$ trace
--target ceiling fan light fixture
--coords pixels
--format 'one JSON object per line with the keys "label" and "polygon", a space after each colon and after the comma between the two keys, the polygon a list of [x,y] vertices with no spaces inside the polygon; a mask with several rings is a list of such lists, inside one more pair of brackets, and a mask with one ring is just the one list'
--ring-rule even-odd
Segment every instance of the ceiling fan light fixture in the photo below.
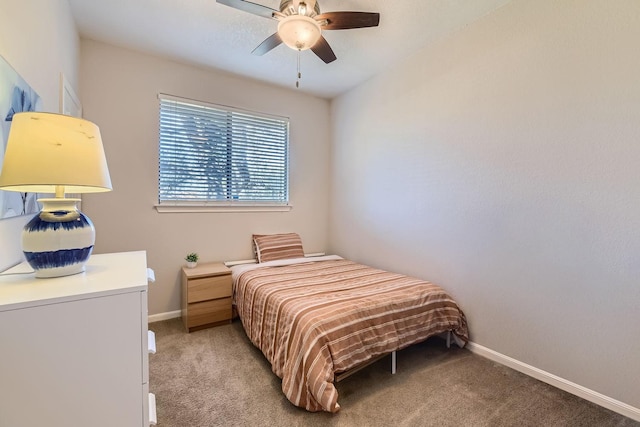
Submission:
{"label": "ceiling fan light fixture", "polygon": [[305,2],[300,2],[298,8],[298,14],[301,15],[307,15],[307,7]]}
{"label": "ceiling fan light fixture", "polygon": [[318,22],[308,16],[300,15],[291,15],[281,20],[278,24],[278,34],[283,42],[289,47],[295,50],[306,50],[311,48],[321,38],[321,28]]}
{"label": "ceiling fan light fixture", "polygon": [[279,9],[282,14],[287,15],[295,15],[295,14],[308,16],[312,18],[315,16],[320,14],[320,8],[316,0],[281,0]]}

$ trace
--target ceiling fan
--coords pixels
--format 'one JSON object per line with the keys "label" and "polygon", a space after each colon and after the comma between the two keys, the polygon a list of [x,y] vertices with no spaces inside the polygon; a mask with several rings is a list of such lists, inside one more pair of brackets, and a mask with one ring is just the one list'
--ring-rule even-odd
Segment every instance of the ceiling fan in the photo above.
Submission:
{"label": "ceiling fan", "polygon": [[379,13],[345,11],[321,13],[317,0],[281,0],[279,11],[262,5],[243,0],[217,0],[217,2],[253,14],[278,21],[277,32],[265,40],[251,52],[256,55],[263,55],[282,43],[295,50],[300,51],[310,49],[327,64],[337,59],[326,39],[321,34],[322,30],[332,30],[351,29],[378,26],[380,17]]}

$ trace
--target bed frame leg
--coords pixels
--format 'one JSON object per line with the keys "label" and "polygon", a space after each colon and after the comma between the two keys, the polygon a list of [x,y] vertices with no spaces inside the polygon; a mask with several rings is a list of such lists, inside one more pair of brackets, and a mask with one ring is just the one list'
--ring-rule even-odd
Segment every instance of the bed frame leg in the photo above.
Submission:
{"label": "bed frame leg", "polygon": [[452,332],[450,331],[447,332],[446,344],[447,348],[450,348],[451,346],[451,340]]}
{"label": "bed frame leg", "polygon": [[391,354],[392,358],[391,363],[391,373],[394,374],[396,373],[396,351],[393,351]]}

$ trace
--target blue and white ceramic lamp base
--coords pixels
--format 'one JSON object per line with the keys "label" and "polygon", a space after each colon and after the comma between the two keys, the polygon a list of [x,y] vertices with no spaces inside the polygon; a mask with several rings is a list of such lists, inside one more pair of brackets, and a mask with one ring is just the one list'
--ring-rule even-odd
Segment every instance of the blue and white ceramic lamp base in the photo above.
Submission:
{"label": "blue and white ceramic lamp base", "polygon": [[43,205],[42,210],[25,225],[22,235],[22,245],[26,260],[35,271],[35,278],[48,278],[64,276],[80,273],[84,271],[84,267],[91,254],[95,241],[95,229],[90,219],[77,209],[76,204],[80,199],[52,198],[48,199],[38,199]]}

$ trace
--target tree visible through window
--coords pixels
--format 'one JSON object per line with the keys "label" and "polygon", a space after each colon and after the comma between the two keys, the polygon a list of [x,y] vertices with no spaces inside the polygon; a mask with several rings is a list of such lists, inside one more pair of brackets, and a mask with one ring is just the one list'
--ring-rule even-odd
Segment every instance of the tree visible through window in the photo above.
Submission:
{"label": "tree visible through window", "polygon": [[160,95],[159,146],[159,203],[164,204],[288,204],[288,145],[289,123],[287,118],[279,117],[164,95]]}

